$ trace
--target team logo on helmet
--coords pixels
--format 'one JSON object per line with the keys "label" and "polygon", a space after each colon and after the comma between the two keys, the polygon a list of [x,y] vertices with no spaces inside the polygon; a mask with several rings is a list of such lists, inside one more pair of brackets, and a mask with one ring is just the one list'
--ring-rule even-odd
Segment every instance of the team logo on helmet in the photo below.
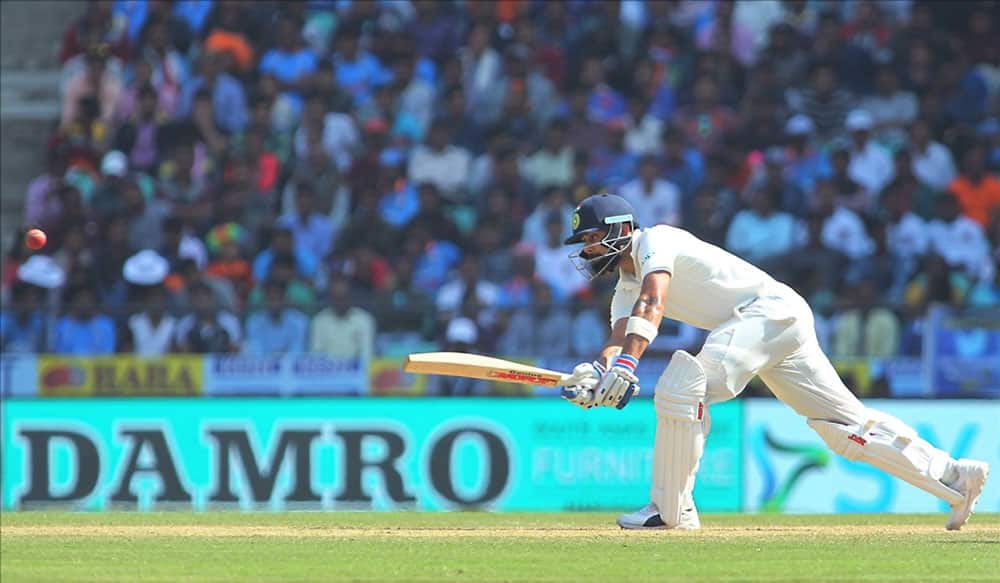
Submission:
{"label": "team logo on helmet", "polygon": [[575,230],[579,227],[581,220],[579,212],[574,212],[573,216],[572,217],[572,229]]}

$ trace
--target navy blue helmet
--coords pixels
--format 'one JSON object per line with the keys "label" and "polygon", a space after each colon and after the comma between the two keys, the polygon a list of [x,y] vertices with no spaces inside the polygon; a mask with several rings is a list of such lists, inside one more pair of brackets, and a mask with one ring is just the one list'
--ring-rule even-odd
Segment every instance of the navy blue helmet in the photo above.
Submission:
{"label": "navy blue helmet", "polygon": [[[566,246],[581,243],[584,236],[590,233],[605,231],[605,235],[598,244],[586,246],[570,255],[577,268],[590,279],[612,271],[617,267],[622,253],[631,245],[632,233],[639,227],[632,206],[622,197],[612,194],[600,194],[585,198],[574,211],[572,218],[572,234],[565,242]],[[592,249],[602,247],[608,250],[603,253],[598,253]]]}

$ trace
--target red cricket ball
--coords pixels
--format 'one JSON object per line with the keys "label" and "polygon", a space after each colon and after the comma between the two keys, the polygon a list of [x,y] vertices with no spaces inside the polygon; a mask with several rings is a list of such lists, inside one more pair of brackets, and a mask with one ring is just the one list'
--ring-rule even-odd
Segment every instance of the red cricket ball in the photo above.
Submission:
{"label": "red cricket ball", "polygon": [[37,250],[42,248],[46,244],[47,238],[46,234],[41,229],[31,229],[26,234],[25,243],[30,249]]}

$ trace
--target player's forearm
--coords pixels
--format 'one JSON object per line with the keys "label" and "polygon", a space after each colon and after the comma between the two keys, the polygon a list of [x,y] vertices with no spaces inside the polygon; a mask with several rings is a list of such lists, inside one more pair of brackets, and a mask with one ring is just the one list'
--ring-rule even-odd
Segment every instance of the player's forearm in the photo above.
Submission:
{"label": "player's forearm", "polygon": [[[663,301],[658,295],[649,293],[642,293],[634,306],[628,326],[635,328],[639,325],[651,331],[658,331],[663,315]],[[622,353],[633,356],[637,359],[640,358],[650,344],[649,333],[645,334],[628,328],[622,346]]]}
{"label": "player's forearm", "polygon": [[613,324],[611,333],[600,353],[599,361],[607,367],[610,367],[615,358],[622,352],[622,347],[625,341],[626,333],[627,318],[621,318]]}

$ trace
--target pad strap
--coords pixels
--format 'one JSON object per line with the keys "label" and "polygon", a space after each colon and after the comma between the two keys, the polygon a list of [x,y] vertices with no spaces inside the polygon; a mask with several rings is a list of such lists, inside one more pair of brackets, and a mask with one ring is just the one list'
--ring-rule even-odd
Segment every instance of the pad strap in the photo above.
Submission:
{"label": "pad strap", "polygon": [[626,331],[626,335],[631,334],[635,334],[645,339],[651,344],[658,334],[658,327],[651,322],[644,318],[636,316],[630,316],[627,322]]}

